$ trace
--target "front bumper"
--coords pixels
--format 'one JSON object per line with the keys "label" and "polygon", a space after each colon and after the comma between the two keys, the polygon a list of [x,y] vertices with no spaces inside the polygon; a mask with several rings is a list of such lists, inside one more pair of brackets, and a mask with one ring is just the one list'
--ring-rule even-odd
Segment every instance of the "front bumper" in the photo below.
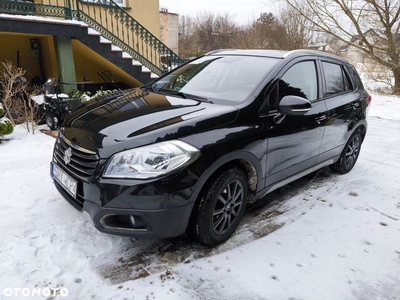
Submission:
{"label": "front bumper", "polygon": [[[90,202],[85,202],[84,209],[91,217],[95,227],[100,231],[105,233],[124,236],[152,238],[162,238],[173,237],[181,235],[185,232],[192,208],[194,204],[162,210],[146,210],[114,209],[104,208]],[[132,222],[132,217],[135,222]]]}
{"label": "front bumper", "polygon": [[[139,238],[155,238],[157,239],[178,236],[184,234],[195,202],[188,201],[190,197],[182,197],[186,192],[178,192],[177,194],[153,193],[150,197],[148,194],[138,193],[138,186],[127,186],[104,184],[99,184],[79,182],[80,188],[83,192],[83,196],[80,194],[77,200],[71,195],[56,181],[51,173],[54,183],[57,189],[64,198],[75,208],[81,212],[87,212],[96,228],[100,231],[109,234]],[[113,199],[108,199],[104,202],[105,195],[110,191],[119,191],[119,193],[113,193]],[[149,184],[146,184],[146,191],[153,190],[159,190],[159,186],[154,183],[154,189],[149,189]],[[101,198],[96,200],[95,204],[95,198]]]}

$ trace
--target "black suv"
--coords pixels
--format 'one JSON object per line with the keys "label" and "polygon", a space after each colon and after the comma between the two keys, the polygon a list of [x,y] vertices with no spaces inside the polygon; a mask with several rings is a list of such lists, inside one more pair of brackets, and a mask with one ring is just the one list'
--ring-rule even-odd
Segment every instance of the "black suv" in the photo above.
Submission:
{"label": "black suv", "polygon": [[233,233],[239,224],[248,201],[253,201],[282,186],[322,167],[329,166],[338,173],[348,173],[355,165],[367,129],[366,116],[371,97],[366,92],[354,67],[341,58],[316,51],[218,50],[191,61],[143,87],[122,91],[89,101],[80,109],[65,120],[55,144],[53,159],[51,163],[51,175],[59,192],[77,209],[88,213],[97,229],[105,233],[128,236],[160,238],[177,236],[188,233],[202,243],[212,246],[225,242]]}

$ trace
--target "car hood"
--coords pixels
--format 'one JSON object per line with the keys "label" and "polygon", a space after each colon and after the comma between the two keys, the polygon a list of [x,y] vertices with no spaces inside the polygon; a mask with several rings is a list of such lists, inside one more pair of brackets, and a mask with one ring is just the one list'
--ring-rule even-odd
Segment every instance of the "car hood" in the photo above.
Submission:
{"label": "car hood", "polygon": [[106,158],[119,151],[166,140],[177,139],[202,131],[211,129],[225,125],[234,121],[238,113],[238,107],[227,105],[220,105],[173,96],[165,95],[142,90],[138,88],[121,92],[98,99],[90,100],[76,112],[66,119],[61,130],[62,134],[75,145],[98,152],[100,157]]}

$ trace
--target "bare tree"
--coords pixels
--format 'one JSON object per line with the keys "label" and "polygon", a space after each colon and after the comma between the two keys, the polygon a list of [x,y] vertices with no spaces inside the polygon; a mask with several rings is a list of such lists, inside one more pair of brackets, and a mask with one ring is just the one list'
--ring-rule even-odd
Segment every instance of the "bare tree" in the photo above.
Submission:
{"label": "bare tree", "polygon": [[[246,30],[246,48],[265,49],[282,49],[280,43],[284,41],[286,37],[284,29],[276,18],[272,13],[268,13],[260,13],[260,17],[249,26]],[[277,35],[280,35],[280,39],[276,39]]]}
{"label": "bare tree", "polygon": [[32,95],[39,95],[41,92],[41,88],[36,86],[28,86],[26,86],[30,88],[24,89],[21,93],[22,97],[14,100],[14,109],[16,113],[20,118],[21,122],[24,122],[27,132],[35,133],[35,130],[38,125],[43,117],[42,115],[38,113],[39,106],[38,106],[37,102],[32,100]]}
{"label": "bare tree", "polygon": [[0,74],[0,86],[1,84],[0,98],[3,104],[6,114],[6,115],[14,127],[16,123],[14,119],[15,115],[13,110],[16,105],[16,99],[20,98],[23,93],[23,91],[27,89],[26,85],[26,81],[23,76],[26,71],[13,65],[13,63],[9,61],[2,61],[3,68]]}
{"label": "bare tree", "polygon": [[196,39],[195,32],[196,25],[195,21],[192,17],[183,15],[179,17],[179,52],[180,56],[186,59],[189,59],[194,56],[198,56],[198,51],[197,47],[198,47]]}
{"label": "bare tree", "polygon": [[287,4],[304,17],[313,26],[313,30],[330,34],[336,39],[361,52],[380,65],[384,66],[392,71],[394,80],[393,93],[400,94],[400,36],[399,32],[400,28],[400,1],[375,0],[285,0]]}
{"label": "bare tree", "polygon": [[315,35],[313,30],[309,29],[314,27],[307,19],[302,16],[305,12],[303,9],[301,14],[296,10],[289,6],[282,8],[279,15],[279,21],[283,26],[285,30],[286,34],[286,40],[285,38],[286,45],[285,49],[289,50],[300,49],[304,49],[309,47],[312,43],[316,41]]}
{"label": "bare tree", "polygon": [[194,30],[195,40],[199,54],[203,54],[212,50],[226,48],[238,48],[235,44],[235,34],[238,30],[238,29],[233,20],[233,18],[228,13],[215,15],[215,14],[208,12],[204,12],[197,15],[195,28]]}
{"label": "bare tree", "polygon": [[34,134],[36,126],[39,122],[40,115],[37,114],[37,103],[31,99],[31,95],[36,95],[41,93],[40,87],[35,87],[30,85],[23,76],[25,73],[24,69],[14,66],[12,62],[6,61],[2,62],[3,69],[0,78],[0,83],[1,87],[0,98],[7,116],[14,127],[18,123],[25,123],[27,131]]}
{"label": "bare tree", "polygon": [[187,16],[180,16],[179,39],[179,52],[183,58],[188,58],[198,56],[212,50],[224,48],[261,49],[273,49],[290,50],[300,48],[307,48],[312,38],[312,33],[309,29],[309,22],[304,18],[295,10],[291,8],[287,8],[277,13],[276,15],[269,12],[262,12],[257,20],[247,25],[237,26],[234,21],[234,18],[227,13],[223,14],[216,14],[208,12],[201,12],[194,18]]}

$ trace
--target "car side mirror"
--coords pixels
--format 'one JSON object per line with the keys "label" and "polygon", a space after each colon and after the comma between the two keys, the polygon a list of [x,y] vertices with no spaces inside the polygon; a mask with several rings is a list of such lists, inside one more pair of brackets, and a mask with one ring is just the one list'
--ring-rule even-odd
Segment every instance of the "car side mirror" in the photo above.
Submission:
{"label": "car side mirror", "polygon": [[279,104],[279,111],[282,113],[290,115],[303,115],[307,113],[311,108],[311,102],[308,100],[304,98],[297,96],[289,95],[284,97],[283,97]]}

